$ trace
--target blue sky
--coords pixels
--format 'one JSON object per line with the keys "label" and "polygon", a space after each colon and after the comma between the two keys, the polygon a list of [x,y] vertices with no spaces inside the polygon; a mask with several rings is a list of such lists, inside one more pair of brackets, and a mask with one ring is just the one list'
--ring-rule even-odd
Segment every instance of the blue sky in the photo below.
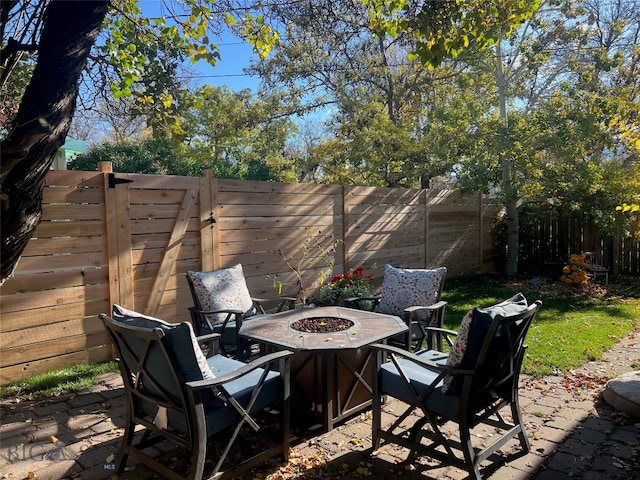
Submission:
{"label": "blue sky", "polygon": [[196,76],[194,80],[200,84],[211,84],[219,86],[227,85],[231,89],[235,91],[249,88],[255,92],[259,83],[258,77],[252,77],[243,73],[243,68],[249,65],[251,59],[255,57],[251,46],[230,34],[217,41],[221,58],[214,68],[203,61],[199,61],[196,65],[190,67],[195,70]]}
{"label": "blue sky", "polygon": [[[232,34],[228,32],[221,38],[212,38],[211,42],[218,45],[221,58],[214,68],[204,61],[200,61],[194,65],[188,64],[188,68],[194,71],[193,81],[199,85],[204,84],[212,84],[218,86],[226,85],[231,89],[236,91],[248,88],[255,92],[260,80],[256,77],[251,77],[243,73],[243,68],[249,65],[251,59],[255,57],[251,46],[243,42]],[[146,14],[153,17],[163,15],[162,0],[140,0],[139,5]]]}

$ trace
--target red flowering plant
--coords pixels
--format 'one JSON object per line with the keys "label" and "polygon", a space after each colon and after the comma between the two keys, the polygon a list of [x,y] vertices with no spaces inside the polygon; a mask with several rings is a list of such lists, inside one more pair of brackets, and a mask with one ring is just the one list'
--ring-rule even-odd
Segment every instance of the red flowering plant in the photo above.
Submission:
{"label": "red flowering plant", "polygon": [[342,299],[356,297],[365,297],[371,295],[371,285],[372,275],[365,275],[363,267],[359,267],[355,269],[350,269],[345,273],[339,273],[333,276],[330,282],[321,286],[320,291],[320,301],[325,305],[336,305],[340,303]]}

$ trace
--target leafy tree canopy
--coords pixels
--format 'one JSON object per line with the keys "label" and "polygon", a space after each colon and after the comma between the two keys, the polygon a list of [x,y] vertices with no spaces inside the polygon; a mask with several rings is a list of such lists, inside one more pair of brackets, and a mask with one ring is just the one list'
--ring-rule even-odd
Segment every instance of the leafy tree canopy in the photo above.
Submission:
{"label": "leafy tree canopy", "polygon": [[433,67],[439,66],[445,58],[455,58],[470,46],[480,47],[491,45],[508,36],[539,8],[539,0],[521,0],[440,0],[433,2],[414,2],[410,0],[362,0],[369,8],[370,20],[375,32],[381,37],[387,35],[394,37],[403,32],[409,32],[416,37],[416,47],[412,55],[420,58],[422,62]]}

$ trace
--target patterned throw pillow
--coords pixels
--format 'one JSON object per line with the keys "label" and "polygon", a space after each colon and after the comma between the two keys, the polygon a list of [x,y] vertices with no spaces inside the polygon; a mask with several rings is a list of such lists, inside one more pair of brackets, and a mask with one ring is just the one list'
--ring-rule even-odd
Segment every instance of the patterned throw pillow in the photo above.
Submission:
{"label": "patterned throw pillow", "polygon": [[430,270],[397,268],[387,264],[385,268],[379,309],[380,313],[402,316],[404,315],[404,309],[413,306],[428,306],[437,302],[441,287],[447,272],[446,267],[440,267]]}
{"label": "patterned throw pillow", "polygon": [[[255,313],[254,305],[246,284],[242,266],[239,264],[232,267],[206,272],[187,271],[187,274],[191,281],[199,303],[198,307],[203,310],[217,311],[222,310],[239,310],[244,312],[244,316],[249,316]],[[228,314],[221,313],[219,314],[211,314],[209,319],[213,325],[223,323]]]}
{"label": "patterned throw pillow", "polygon": [[[470,327],[473,316],[473,310],[469,310],[464,316],[458,331],[456,341],[451,350],[447,359],[446,365],[453,367],[460,367],[463,358],[466,351]],[[443,379],[442,390],[443,393],[447,393],[451,386],[454,376],[452,375],[448,375]]]}
{"label": "patterned throw pillow", "polygon": [[[475,308],[466,314],[461,324],[456,341],[447,360],[447,366],[459,367],[463,369],[474,368],[487,333],[493,320],[498,315],[505,316],[521,313],[527,309],[528,305],[527,299],[521,292],[498,304],[485,308]],[[442,392],[451,395],[455,395],[459,393],[462,381],[454,375],[447,375],[443,380]]]}
{"label": "patterned throw pillow", "polygon": [[[216,378],[209,366],[200,346],[197,341],[192,325],[188,321],[181,324],[172,324],[157,318],[145,315],[139,313],[114,304],[112,317],[116,320],[129,325],[144,328],[154,328],[159,327],[168,330],[186,325],[188,329],[190,338],[190,345],[193,349],[197,365],[203,380]],[[187,371],[185,374],[188,380],[198,380],[198,378],[189,378],[194,376],[188,372],[191,370],[188,359],[184,354],[179,357],[182,362],[181,368]],[[180,351],[182,346],[177,346],[176,350]],[[188,348],[187,343],[183,346]]]}

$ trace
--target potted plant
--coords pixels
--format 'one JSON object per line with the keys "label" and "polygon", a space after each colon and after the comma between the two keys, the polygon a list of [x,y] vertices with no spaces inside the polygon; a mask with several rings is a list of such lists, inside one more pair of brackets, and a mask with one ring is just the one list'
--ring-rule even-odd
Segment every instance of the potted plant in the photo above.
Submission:
{"label": "potted plant", "polygon": [[359,267],[355,269],[351,269],[344,273],[339,273],[333,276],[330,282],[320,287],[320,302],[324,305],[340,305],[343,299],[355,297],[369,297],[372,293],[371,283],[372,275],[365,275],[363,267]]}

